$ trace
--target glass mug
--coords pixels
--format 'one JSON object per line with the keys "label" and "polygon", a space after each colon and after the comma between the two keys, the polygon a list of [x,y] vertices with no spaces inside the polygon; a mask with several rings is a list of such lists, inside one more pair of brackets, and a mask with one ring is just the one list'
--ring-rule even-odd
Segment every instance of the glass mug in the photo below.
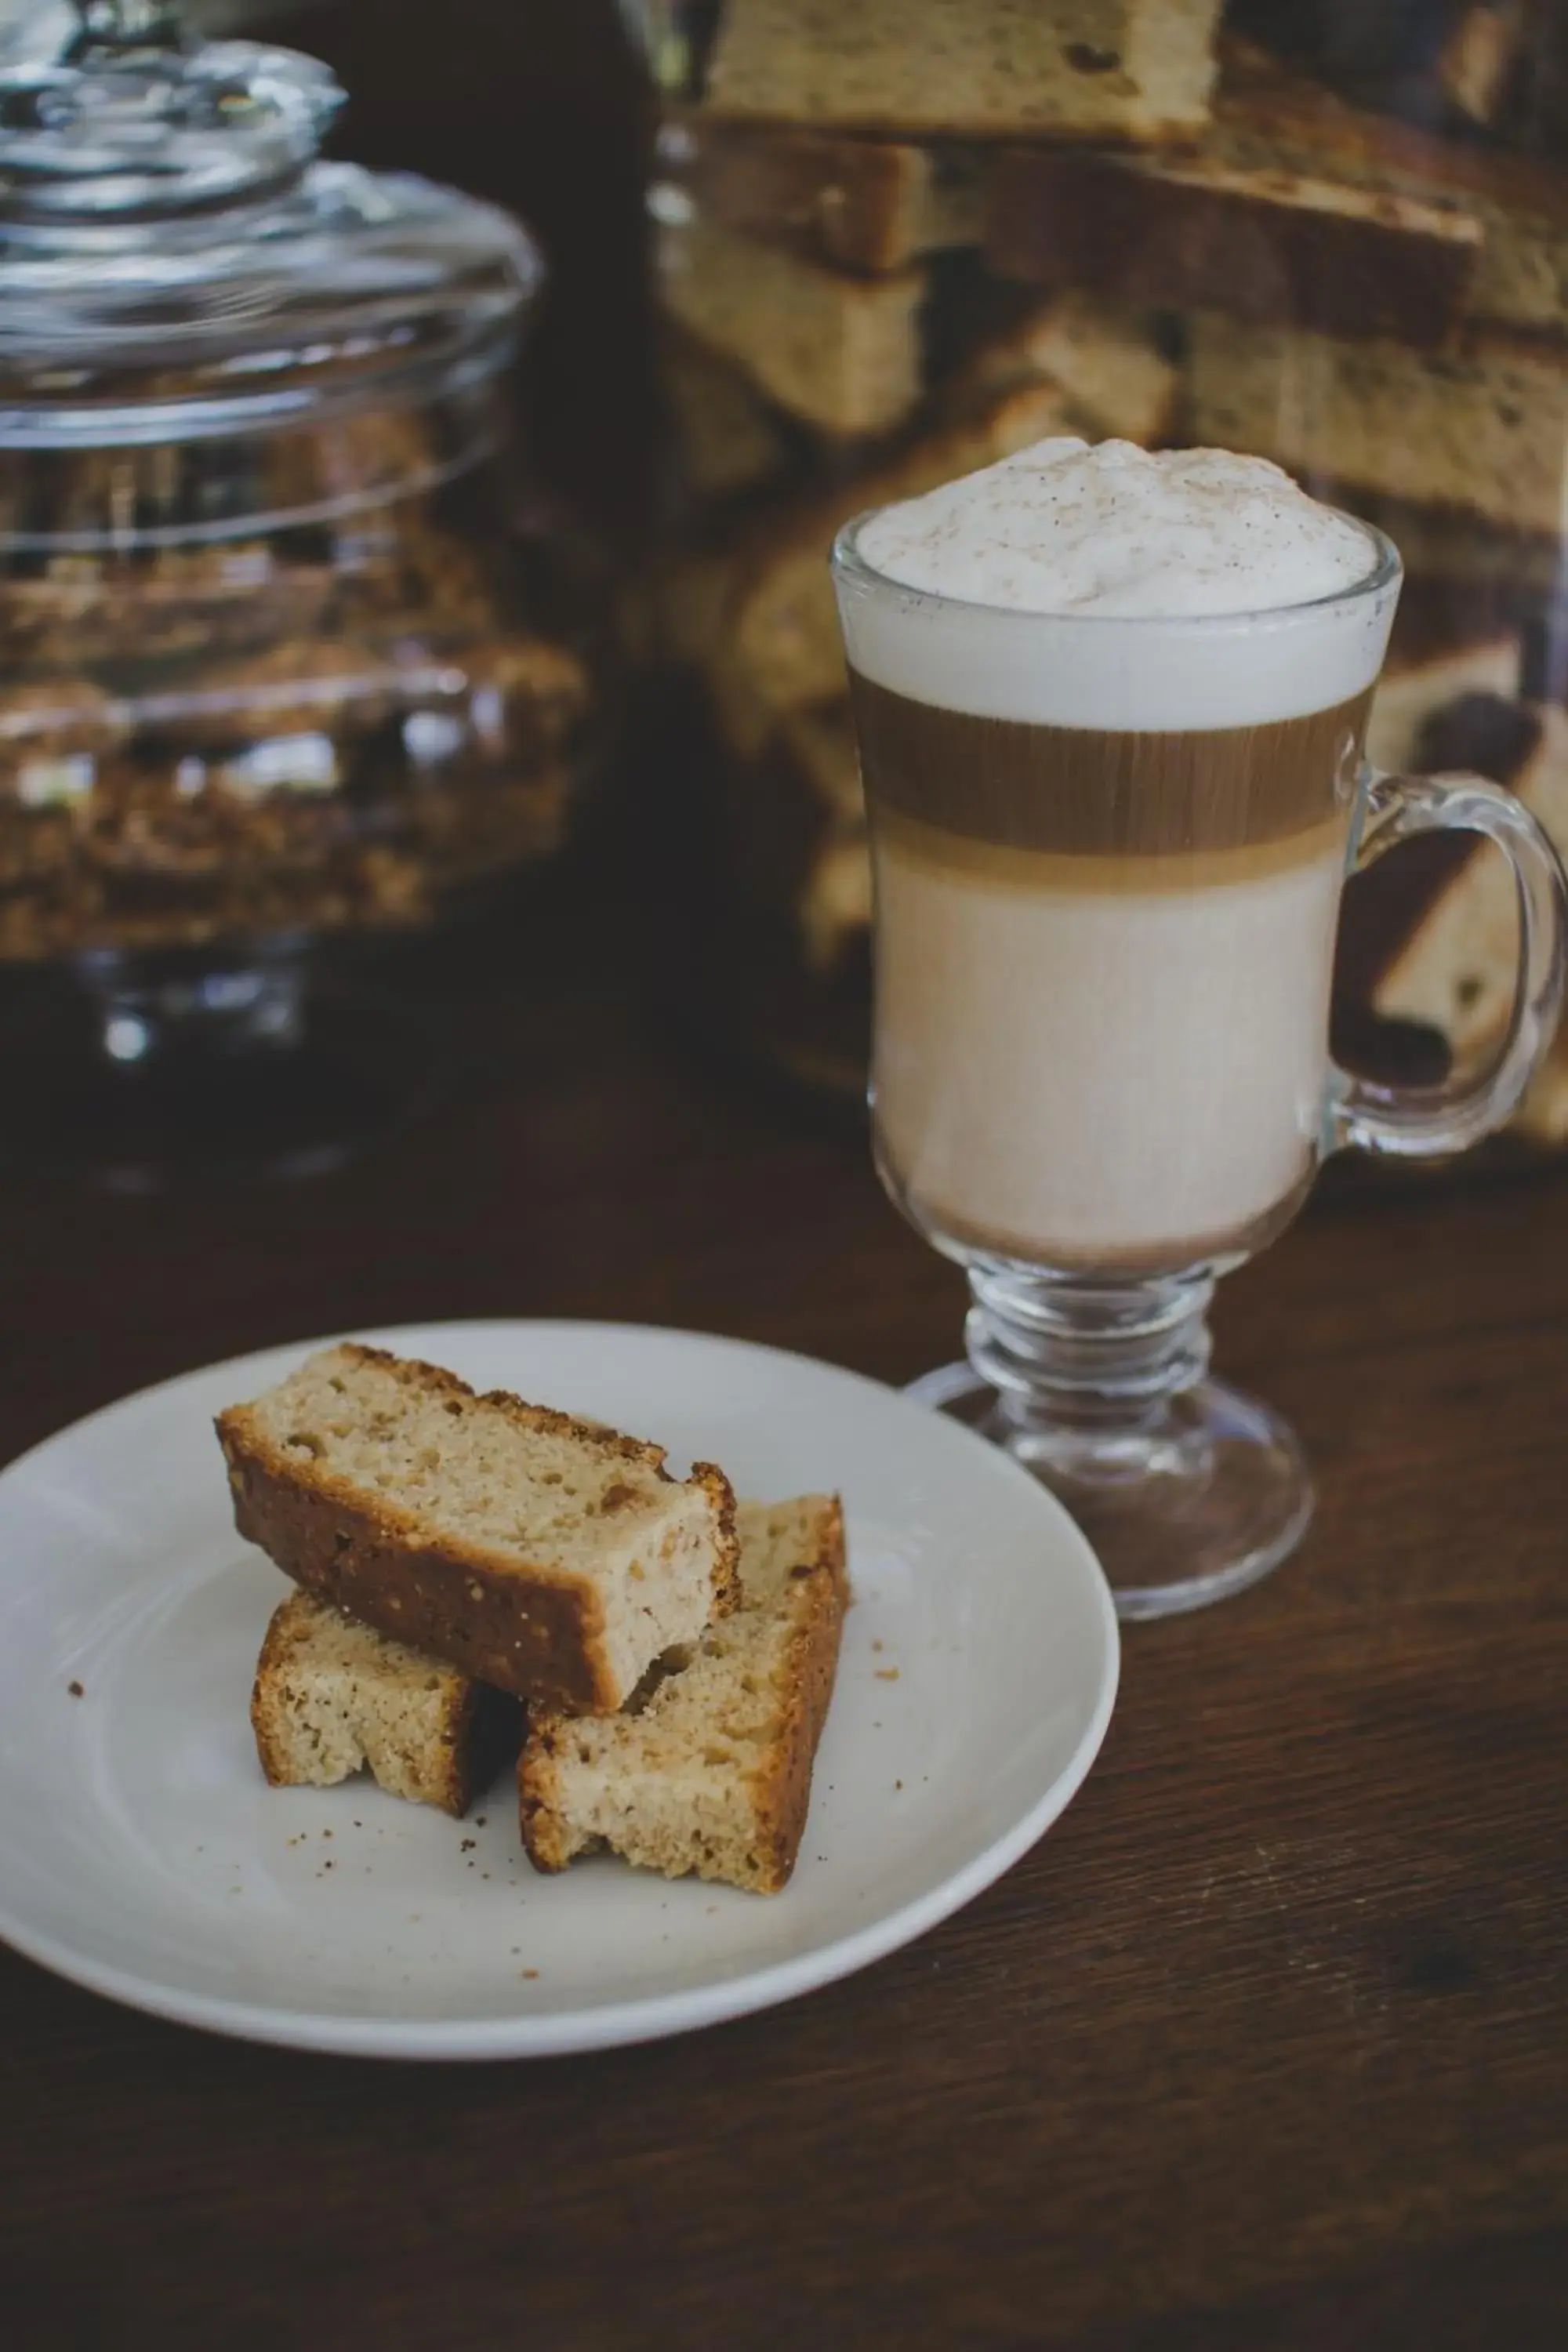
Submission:
{"label": "glass mug", "polygon": [[[1206,1378],[1215,1282],[1284,1229],[1327,1155],[1345,1145],[1407,1158],[1455,1153],[1508,1118],[1551,1040],[1562,1005],[1568,902],[1563,868],[1546,835],[1515,798],[1482,778],[1384,776],[1365,765],[1362,741],[1402,581],[1397,550],[1368,526],[1365,577],[1335,595],[1253,614],[1145,618],[1024,613],[912,590],[878,572],[859,551],[864,515],[841,531],[832,557],[870,822],[875,876],[875,1013],[871,1096],[878,1168],[893,1200],[922,1235],[968,1270],[967,1362],[926,1375],[910,1392],[970,1420],[1058,1494],[1097,1546],[1124,1617],[1163,1615],[1220,1600],[1268,1572],[1298,1544],[1312,1512],[1311,1480],[1298,1441],[1270,1410]],[[1479,1076],[1433,1087],[1391,1087],[1339,1069],[1329,1057],[1329,1001],[1344,876],[1413,835],[1454,827],[1482,834],[1510,863],[1521,919],[1517,991],[1502,1049]]]}

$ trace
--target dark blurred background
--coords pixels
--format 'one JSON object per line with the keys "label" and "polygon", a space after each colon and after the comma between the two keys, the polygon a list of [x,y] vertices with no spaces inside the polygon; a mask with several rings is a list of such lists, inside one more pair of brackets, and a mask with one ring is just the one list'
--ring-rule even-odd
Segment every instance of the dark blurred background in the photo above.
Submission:
{"label": "dark blurred background", "polygon": [[501,204],[520,215],[539,237],[551,268],[521,389],[533,461],[529,471],[590,528],[619,540],[636,532],[645,505],[650,381],[644,192],[652,126],[652,106],[614,0],[227,0],[220,17],[287,40],[330,63],[350,97],[331,143],[332,152],[375,167],[415,170]]}

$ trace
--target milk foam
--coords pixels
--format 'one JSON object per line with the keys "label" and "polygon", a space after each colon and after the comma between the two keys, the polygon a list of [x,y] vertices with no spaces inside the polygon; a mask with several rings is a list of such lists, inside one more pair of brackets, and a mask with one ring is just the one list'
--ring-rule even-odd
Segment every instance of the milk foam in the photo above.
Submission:
{"label": "milk foam", "polygon": [[1310,499],[1281,468],[1264,459],[1205,448],[1148,453],[1129,442],[1049,438],[928,494],[883,510],[861,535],[861,552],[877,569],[904,584],[974,603],[1038,613],[1098,613],[1129,618],[1249,614],[1311,601],[1352,587],[1373,568],[1366,534],[1347,519]]}
{"label": "milk foam", "polygon": [[1059,726],[1146,730],[1254,725],[1331,708],[1363,692],[1378,675],[1397,596],[1397,575],[1359,595],[1346,596],[1378,572],[1383,548],[1363,528],[1311,499],[1277,466],[1212,449],[1147,453],[1128,443],[1051,439],[849,527],[838,590],[848,658],[858,670],[897,693],[973,715]]}

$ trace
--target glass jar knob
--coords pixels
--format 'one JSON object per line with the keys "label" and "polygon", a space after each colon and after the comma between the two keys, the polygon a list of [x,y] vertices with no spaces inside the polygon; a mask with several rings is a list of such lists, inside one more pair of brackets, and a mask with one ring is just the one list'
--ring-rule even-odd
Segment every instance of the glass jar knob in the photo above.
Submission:
{"label": "glass jar knob", "polygon": [[186,27],[178,0],[75,0],[75,25],[52,58],[0,68],[0,220],[33,227],[113,226],[199,212],[226,204],[260,200],[294,182],[314,157],[343,94],[325,65],[289,50],[243,41],[205,41]]}
{"label": "glass jar knob", "polygon": [[80,26],[65,50],[63,61],[75,66],[105,50],[119,53],[138,49],[178,49],[185,37],[180,0],[72,0]]}

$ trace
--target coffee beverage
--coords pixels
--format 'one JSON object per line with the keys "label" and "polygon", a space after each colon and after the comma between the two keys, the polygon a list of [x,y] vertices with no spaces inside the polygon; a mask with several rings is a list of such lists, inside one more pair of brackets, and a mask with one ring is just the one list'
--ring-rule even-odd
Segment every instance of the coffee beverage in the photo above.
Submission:
{"label": "coffee beverage", "polygon": [[[997,829],[982,835],[908,811],[928,770],[889,761],[918,705],[891,709],[887,688],[857,685],[867,781],[874,807],[879,924],[876,1100],[883,1153],[920,1221],[967,1245],[1055,1265],[1178,1265],[1257,1244],[1310,1177],[1324,1089],[1329,990],[1351,794],[1368,694],[1310,717],[1256,729],[1139,734],[1026,728],[1035,758],[982,765]],[[1249,761],[1266,761],[1281,803],[1307,803],[1289,831],[1247,833],[1235,791]],[[1184,801],[1214,826],[1191,825],[1191,847],[1115,846],[1173,829]],[[1060,764],[1072,778],[1050,823],[1051,795],[1029,788]],[[1152,784],[1145,804],[1122,796],[1146,768]],[[1074,834],[1113,837],[1101,847],[1070,845]],[[1097,793],[1096,824],[1080,803]]]}
{"label": "coffee beverage", "polygon": [[1379,542],[1258,459],[1057,440],[849,528],[836,565],[874,845],[877,896],[876,1122],[883,1169],[918,1223],[956,1248],[1059,1267],[1137,1272],[1225,1257],[1257,1245],[1290,1213],[1314,1170],[1326,1093],[1329,997],[1339,901],[1354,814],[1366,714],[1398,592],[1394,574],[1378,590]]}
{"label": "coffee beverage", "polygon": [[[1089,1536],[1122,1616],[1152,1617],[1206,1605],[1255,1581],[1289,1555],[1311,1517],[1311,1483],[1299,1444],[1277,1414],[1211,1377],[1207,1312],[1217,1277],[1283,1227],[1326,1154],[1346,1145],[1411,1158],[1460,1150],[1510,1115],[1556,1031],[1563,998],[1568,883],[1548,837],[1515,796],[1478,776],[1379,776],[1364,764],[1362,742],[1400,587],[1399,553],[1377,530],[1313,503],[1278,467],[1248,457],[1059,439],[845,528],[832,556],[868,807],[876,879],[873,1090],[879,1166],[899,1206],[967,1273],[966,1359],[910,1383],[910,1395],[964,1421],[1056,1495]],[[1515,990],[1503,1048],[1480,1076],[1427,1088],[1388,1087],[1331,1063],[1328,1006],[1343,876],[1408,839],[1479,834],[1510,867],[1519,919]]]}

